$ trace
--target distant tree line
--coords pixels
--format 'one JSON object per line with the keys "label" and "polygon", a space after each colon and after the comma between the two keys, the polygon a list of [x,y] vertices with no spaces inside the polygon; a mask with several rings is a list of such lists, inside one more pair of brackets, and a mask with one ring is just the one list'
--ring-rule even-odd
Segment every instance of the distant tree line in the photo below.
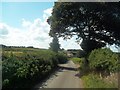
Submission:
{"label": "distant tree line", "polygon": [[27,46],[29,47],[21,46],[8,46],[1,44],[0,43],[0,47],[5,48],[35,48],[32,46]]}

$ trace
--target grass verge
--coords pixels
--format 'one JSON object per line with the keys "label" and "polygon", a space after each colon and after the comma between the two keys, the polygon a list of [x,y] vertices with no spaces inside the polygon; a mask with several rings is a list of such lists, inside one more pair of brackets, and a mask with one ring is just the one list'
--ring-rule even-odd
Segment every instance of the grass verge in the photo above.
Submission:
{"label": "grass verge", "polygon": [[74,57],[69,59],[71,60],[76,64],[80,64],[81,62],[81,58]]}
{"label": "grass verge", "polygon": [[89,74],[87,75],[82,77],[82,81],[83,81],[84,88],[117,88],[114,84],[110,84],[108,81],[108,83],[99,78],[99,76],[95,74]]}

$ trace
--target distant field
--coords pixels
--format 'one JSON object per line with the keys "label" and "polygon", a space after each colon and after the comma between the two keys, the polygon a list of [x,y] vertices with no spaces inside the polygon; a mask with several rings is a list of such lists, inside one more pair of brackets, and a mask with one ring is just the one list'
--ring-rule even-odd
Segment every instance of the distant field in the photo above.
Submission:
{"label": "distant field", "polygon": [[14,48],[2,48],[2,52],[4,52],[6,54],[10,54],[13,53],[11,54],[19,56],[27,52],[38,52],[47,51],[47,49],[43,49],[33,48],[16,48],[12,47]]}
{"label": "distant field", "polygon": [[35,51],[46,50],[46,49],[33,48],[21,48],[23,47],[17,48],[13,47],[11,48],[4,48],[1,50],[6,51]]}

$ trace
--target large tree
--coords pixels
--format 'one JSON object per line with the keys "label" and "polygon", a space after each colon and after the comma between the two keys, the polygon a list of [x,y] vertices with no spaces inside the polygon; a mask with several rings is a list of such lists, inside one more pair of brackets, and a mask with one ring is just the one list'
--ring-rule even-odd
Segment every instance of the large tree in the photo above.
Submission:
{"label": "large tree", "polygon": [[53,8],[52,16],[48,19],[48,22],[51,26],[50,35],[53,36],[56,34],[60,37],[62,36],[63,37],[67,39],[68,38],[73,37],[71,36],[76,35],[79,37],[75,39],[79,40],[78,41],[82,38],[83,41],[82,42],[81,47],[86,51],[90,51],[96,48],[102,47],[108,44],[112,45],[113,44],[120,45],[120,30],[119,32],[120,26],[120,3],[116,2],[96,2],[92,3],[84,2],[55,2],[55,4]]}

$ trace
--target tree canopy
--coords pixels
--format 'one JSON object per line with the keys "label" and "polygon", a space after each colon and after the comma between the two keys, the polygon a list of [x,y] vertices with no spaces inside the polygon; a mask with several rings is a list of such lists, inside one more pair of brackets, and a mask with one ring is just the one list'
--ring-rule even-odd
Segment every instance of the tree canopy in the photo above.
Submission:
{"label": "tree canopy", "polygon": [[[120,45],[120,31],[119,33],[120,25],[120,3],[118,2],[91,2],[93,3],[87,2],[55,2],[55,4],[53,8],[52,16],[50,18],[49,16],[48,23],[50,24],[51,28],[50,32],[50,36],[54,36],[54,34],[58,35],[60,37],[64,37],[65,39],[70,38],[74,35],[76,35],[79,37],[75,39],[78,41],[82,38],[83,40],[81,46],[84,49],[89,50],[87,49],[92,50],[92,49],[104,46],[107,44],[113,45],[112,44]],[[93,46],[95,47],[85,47],[86,44],[90,44],[88,45]]]}

